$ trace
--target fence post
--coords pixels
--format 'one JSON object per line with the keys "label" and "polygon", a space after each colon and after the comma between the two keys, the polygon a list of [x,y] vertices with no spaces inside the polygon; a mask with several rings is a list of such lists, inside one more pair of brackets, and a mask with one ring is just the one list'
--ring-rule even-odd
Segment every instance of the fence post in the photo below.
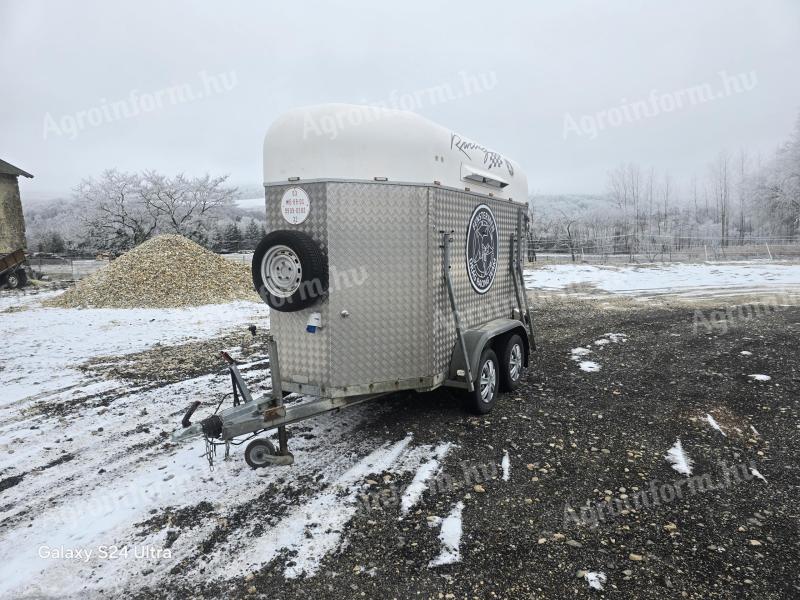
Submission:
{"label": "fence post", "polygon": [[708,262],[708,256],[707,245],[704,245],[705,259],[706,262]]}
{"label": "fence post", "polygon": [[770,250],[769,245],[770,244],[766,243],[765,244],[769,257],[770,260],[773,260],[773,257]]}

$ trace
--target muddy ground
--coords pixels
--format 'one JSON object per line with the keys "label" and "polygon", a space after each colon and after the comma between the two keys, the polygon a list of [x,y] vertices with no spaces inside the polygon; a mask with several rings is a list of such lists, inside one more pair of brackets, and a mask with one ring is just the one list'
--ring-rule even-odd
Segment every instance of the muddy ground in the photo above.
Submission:
{"label": "muddy ground", "polygon": [[[313,477],[271,481],[256,500],[225,513],[206,503],[157,515],[139,526],[145,531],[170,526],[173,539],[211,518],[220,523],[198,546],[196,555],[179,562],[170,575],[134,592],[136,598],[497,598],[613,597],[618,598],[800,598],[799,474],[800,438],[800,308],[778,307],[756,313],[732,311],[724,302],[569,300],[541,302],[537,315],[539,347],[520,390],[502,396],[493,413],[481,419],[465,414],[458,398],[447,392],[396,395],[380,401],[382,408],[358,427],[364,435],[398,441],[410,431],[420,444],[456,443],[444,461],[443,473],[408,516],[401,519],[397,498],[414,474],[398,478],[386,472],[371,475],[361,508],[347,526],[343,548],[327,556],[315,577],[284,579],[288,555],[245,577],[221,582],[202,577],[202,566],[234,529],[273,523],[276,516],[318,488]],[[430,568],[441,547],[436,517],[445,517],[460,500],[464,505],[460,563]],[[693,475],[704,475],[713,487],[698,489],[675,483],[685,479],[663,457],[679,438],[693,465]],[[593,349],[590,359],[602,365],[598,372],[583,372],[570,355],[576,346]],[[604,590],[591,589],[583,575],[587,571],[605,574]],[[627,341],[595,345],[609,333],[624,333]],[[505,450],[510,456],[510,478],[503,480],[501,462]],[[655,489],[648,502],[632,503],[633,496]],[[705,415],[711,414],[726,435],[711,427]],[[296,440],[308,431],[299,425],[291,429]],[[581,506],[607,506],[601,516]],[[752,374],[770,375],[770,381],[756,381]],[[741,469],[726,477],[725,467]],[[767,480],[753,476],[753,467]]]}

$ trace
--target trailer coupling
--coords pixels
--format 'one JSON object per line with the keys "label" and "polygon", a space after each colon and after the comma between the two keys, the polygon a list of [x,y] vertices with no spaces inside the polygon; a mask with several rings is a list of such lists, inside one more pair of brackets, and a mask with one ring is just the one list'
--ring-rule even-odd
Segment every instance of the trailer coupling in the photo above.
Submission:
{"label": "trailer coupling", "polygon": [[222,420],[219,415],[213,415],[204,419],[198,423],[192,424],[189,419],[200,404],[197,400],[187,410],[181,423],[182,429],[177,430],[172,434],[171,438],[173,442],[178,442],[187,440],[196,437],[203,436],[214,439],[218,439],[221,435],[222,431]]}
{"label": "trailer coupling", "polygon": [[288,406],[283,404],[283,394],[281,386],[277,347],[274,339],[270,337],[270,365],[273,387],[272,391],[259,398],[253,397],[234,360],[226,353],[222,353],[222,357],[227,364],[233,387],[233,405],[195,423],[191,420],[201,403],[195,400],[187,409],[181,421],[181,428],[172,433],[171,440],[175,443],[201,437],[213,445],[230,442],[240,436],[254,437],[259,434],[278,429],[279,447],[277,451],[269,440],[261,438],[253,439],[245,450],[245,460],[254,468],[270,465],[293,463],[293,455],[288,451],[286,426],[301,421],[386,395],[382,393],[338,398],[304,397],[294,399]]}

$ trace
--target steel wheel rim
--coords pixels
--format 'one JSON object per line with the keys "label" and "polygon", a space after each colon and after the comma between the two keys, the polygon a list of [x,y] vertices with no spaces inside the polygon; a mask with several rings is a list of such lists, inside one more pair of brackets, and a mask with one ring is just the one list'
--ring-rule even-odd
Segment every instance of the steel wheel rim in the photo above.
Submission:
{"label": "steel wheel rim", "polygon": [[299,257],[292,249],[285,245],[274,245],[266,252],[261,263],[261,270],[262,280],[268,292],[274,297],[287,298],[291,296],[299,289],[302,279],[302,268]]}
{"label": "steel wheel rim", "polygon": [[515,381],[518,380],[521,372],[523,359],[522,358],[522,350],[520,344],[514,344],[511,350],[509,362],[509,370],[511,379]]}
{"label": "steel wheel rim", "polygon": [[264,446],[260,445],[250,451],[250,458],[253,463],[259,465],[263,465],[268,463],[267,457],[271,455],[269,449]]}
{"label": "steel wheel rim", "polygon": [[494,363],[492,360],[487,360],[481,369],[479,381],[481,398],[484,403],[490,403],[494,395],[494,391],[496,386],[496,371]]}

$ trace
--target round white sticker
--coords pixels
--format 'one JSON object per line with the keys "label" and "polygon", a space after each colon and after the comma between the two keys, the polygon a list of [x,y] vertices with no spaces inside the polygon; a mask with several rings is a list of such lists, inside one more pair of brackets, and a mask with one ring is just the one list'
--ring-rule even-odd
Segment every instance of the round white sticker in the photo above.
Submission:
{"label": "round white sticker", "polygon": [[281,204],[281,211],[284,219],[291,224],[299,224],[304,222],[310,213],[311,203],[308,195],[302,188],[294,187],[285,191],[282,197]]}

